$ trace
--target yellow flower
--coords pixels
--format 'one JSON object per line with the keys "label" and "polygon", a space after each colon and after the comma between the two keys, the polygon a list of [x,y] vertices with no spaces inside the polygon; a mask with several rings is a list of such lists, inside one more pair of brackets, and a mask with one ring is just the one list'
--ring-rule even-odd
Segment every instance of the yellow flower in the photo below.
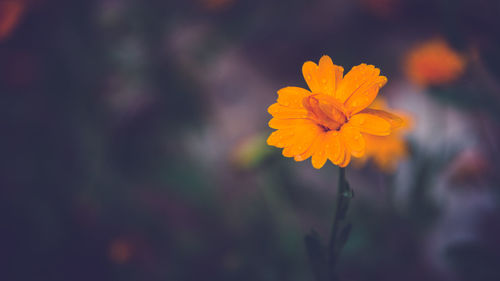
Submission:
{"label": "yellow flower", "polygon": [[[401,126],[393,130],[391,134],[387,136],[364,135],[366,143],[366,155],[358,161],[363,165],[368,159],[372,158],[375,164],[384,172],[390,173],[394,172],[397,167],[398,163],[408,155],[408,150],[407,143],[404,136],[412,126],[412,118],[407,113],[401,112],[395,112],[401,117],[402,121]],[[378,99],[372,104],[372,108],[383,109],[387,109],[388,107],[384,99]]]}
{"label": "yellow flower", "polygon": [[433,85],[439,85],[451,82],[455,80],[463,73],[465,66],[465,59],[448,45],[446,41],[442,39],[433,39],[415,47],[409,51],[405,60],[405,68],[408,78],[415,83],[422,86]]}
{"label": "yellow flower", "polygon": [[387,82],[387,78],[379,75],[381,71],[372,65],[362,64],[354,67],[343,77],[343,67],[334,65],[330,57],[324,55],[320,60],[318,65],[310,61],[304,63],[302,73],[311,91],[296,87],[287,87],[278,91],[277,103],[272,104],[267,110],[273,117],[269,123],[270,127],[277,130],[272,133],[267,140],[267,144],[283,149],[282,154],[286,157],[292,157],[297,161],[303,161],[311,156],[313,168],[320,169],[328,159],[333,163],[341,167],[347,167],[352,157],[362,157],[365,153],[365,140],[363,134],[386,136],[390,134],[392,129],[400,125],[401,121],[398,117],[386,111],[367,108],[376,97],[380,88]]}

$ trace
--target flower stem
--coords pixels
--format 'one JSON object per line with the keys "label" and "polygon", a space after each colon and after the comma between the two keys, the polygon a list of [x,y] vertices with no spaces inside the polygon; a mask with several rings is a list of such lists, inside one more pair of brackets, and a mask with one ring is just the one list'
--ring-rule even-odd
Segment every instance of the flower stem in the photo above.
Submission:
{"label": "flower stem", "polygon": [[320,235],[316,231],[312,230],[311,233],[305,236],[305,242],[311,268],[317,281],[338,281],[338,278],[335,273],[335,267],[338,262],[338,258],[341,250],[347,241],[351,228],[351,224],[345,221],[346,215],[350,201],[354,194],[350,188],[345,176],[345,168],[339,168],[339,175],[338,188],[336,200],[334,217],[331,234],[327,248],[322,245]]}
{"label": "flower stem", "polygon": [[338,257],[341,250],[347,241],[351,228],[351,224],[344,221],[345,220],[350,200],[354,195],[345,177],[345,168],[339,167],[339,177],[333,224],[332,227],[331,234],[327,250],[328,280],[331,281],[336,281],[338,279],[335,273],[335,267],[338,262]]}

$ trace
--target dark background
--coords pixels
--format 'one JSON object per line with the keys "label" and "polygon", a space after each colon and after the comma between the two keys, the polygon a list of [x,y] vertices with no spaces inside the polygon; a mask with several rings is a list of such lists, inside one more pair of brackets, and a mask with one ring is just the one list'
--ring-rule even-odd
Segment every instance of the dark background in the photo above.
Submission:
{"label": "dark background", "polygon": [[[298,1],[236,0],[133,1],[129,0],[1,0],[0,5],[0,178],[0,280],[311,280],[302,237],[313,227],[326,239],[333,210],[337,170],[331,163],[316,171],[308,161],[297,163],[280,155],[280,150],[264,145],[269,132],[267,107],[275,101],[277,89],[287,86],[305,86],[300,70],[306,60],[318,61],[324,53],[347,70],[363,62],[376,65],[390,81],[379,93],[388,99],[392,107],[410,112],[414,119],[413,130],[407,135],[409,154],[394,173],[384,173],[373,164],[348,166],[347,177],[356,193],[349,215],[354,227],[338,268],[342,280],[475,280],[500,280],[499,139],[500,87],[500,2],[493,0],[413,0]],[[465,70],[454,81],[437,85],[417,85],[406,76],[404,61],[411,48],[434,38],[442,38],[465,59]]]}

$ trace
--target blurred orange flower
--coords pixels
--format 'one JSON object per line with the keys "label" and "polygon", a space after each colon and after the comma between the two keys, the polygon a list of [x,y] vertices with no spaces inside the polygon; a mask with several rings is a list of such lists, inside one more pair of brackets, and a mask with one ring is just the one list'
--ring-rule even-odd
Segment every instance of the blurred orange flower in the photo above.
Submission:
{"label": "blurred orange flower", "polygon": [[304,63],[302,73],[311,91],[296,87],[287,87],[279,90],[277,102],[269,107],[268,111],[273,117],[269,123],[270,127],[278,130],[271,134],[267,140],[268,145],[284,148],[282,154],[286,157],[292,157],[297,161],[303,161],[311,156],[313,168],[320,169],[328,159],[333,163],[341,167],[347,167],[352,157],[362,157],[365,153],[365,134],[384,136],[389,135],[393,129],[400,125],[401,119],[391,113],[381,110],[367,108],[376,97],[380,88],[387,82],[387,78],[379,75],[381,71],[372,65],[362,64],[354,67],[343,77],[343,67],[334,65],[330,57],[324,55],[320,60],[318,65],[310,61]]}
{"label": "blurred orange flower", "polygon": [[[401,126],[393,130],[389,136],[377,136],[365,134],[364,135],[366,143],[366,152],[365,156],[359,159],[359,163],[364,164],[371,158],[372,158],[375,164],[384,172],[391,173],[395,171],[399,162],[408,156],[408,150],[407,143],[404,137],[412,127],[413,121],[408,113],[397,111],[397,114],[402,120]],[[388,109],[386,101],[382,99],[378,99],[373,103],[372,108],[381,109]]]}
{"label": "blurred orange flower", "polygon": [[6,38],[16,26],[19,22],[21,17],[25,10],[25,1],[21,0],[8,0],[4,1],[0,1],[0,41]]}
{"label": "blurred orange flower", "polygon": [[405,68],[407,75],[411,81],[422,86],[433,85],[439,85],[451,82],[458,78],[463,73],[465,66],[465,60],[461,55],[451,48],[445,40],[438,38],[426,42],[416,46],[408,52],[405,61]]}

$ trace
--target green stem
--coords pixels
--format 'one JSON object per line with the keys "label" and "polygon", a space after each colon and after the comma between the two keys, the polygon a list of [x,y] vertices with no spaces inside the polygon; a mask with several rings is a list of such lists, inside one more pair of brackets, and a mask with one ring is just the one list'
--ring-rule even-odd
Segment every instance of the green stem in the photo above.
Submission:
{"label": "green stem", "polygon": [[[350,225],[345,226],[341,223],[345,218],[348,207],[349,201],[352,196],[352,192],[350,191],[349,186],[345,178],[345,168],[339,167],[339,176],[337,194],[333,223],[327,253],[328,275],[328,280],[333,281],[337,280],[335,273],[335,267],[337,263],[338,256],[343,245],[346,241],[350,230]],[[342,234],[339,238],[339,232],[342,227]]]}
{"label": "green stem", "polygon": [[344,221],[345,220],[350,200],[354,195],[345,177],[345,168],[339,168],[339,178],[334,217],[330,239],[327,248],[324,247],[317,232],[313,230],[305,238],[306,249],[311,267],[317,281],[339,281],[335,273],[335,267],[338,262],[338,258],[341,250],[346,243],[351,229],[351,224]]}

